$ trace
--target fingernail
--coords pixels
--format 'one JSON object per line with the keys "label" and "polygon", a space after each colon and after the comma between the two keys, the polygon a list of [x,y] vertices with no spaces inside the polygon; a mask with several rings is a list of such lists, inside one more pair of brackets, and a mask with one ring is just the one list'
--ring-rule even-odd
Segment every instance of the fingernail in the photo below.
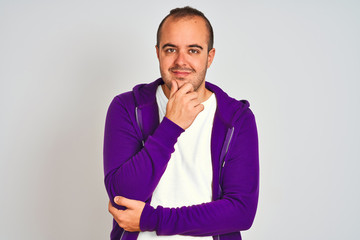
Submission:
{"label": "fingernail", "polygon": [[116,202],[120,199],[119,198],[118,196],[114,198],[114,202]]}

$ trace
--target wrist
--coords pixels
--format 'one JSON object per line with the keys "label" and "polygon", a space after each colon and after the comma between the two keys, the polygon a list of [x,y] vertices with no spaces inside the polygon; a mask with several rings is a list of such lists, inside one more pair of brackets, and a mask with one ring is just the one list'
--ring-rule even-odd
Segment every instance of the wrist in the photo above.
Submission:
{"label": "wrist", "polygon": [[187,129],[183,126],[181,126],[183,125],[177,122],[179,121],[176,121],[176,118],[171,117],[173,116],[169,116],[165,115],[165,119],[166,118],[179,127],[184,130]]}
{"label": "wrist", "polygon": [[157,213],[155,209],[148,203],[146,203],[140,217],[140,230],[143,231],[155,231],[157,227],[159,218]]}

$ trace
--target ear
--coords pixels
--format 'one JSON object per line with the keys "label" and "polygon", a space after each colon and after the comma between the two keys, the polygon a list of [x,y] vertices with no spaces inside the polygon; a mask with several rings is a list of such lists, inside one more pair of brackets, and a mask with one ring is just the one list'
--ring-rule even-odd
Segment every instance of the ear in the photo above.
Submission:
{"label": "ear", "polygon": [[155,45],[157,57],[159,60],[159,49],[157,45]]}
{"label": "ear", "polygon": [[208,69],[211,65],[213,61],[215,54],[215,48],[212,48],[208,53],[208,57],[207,61],[208,61],[207,67]]}

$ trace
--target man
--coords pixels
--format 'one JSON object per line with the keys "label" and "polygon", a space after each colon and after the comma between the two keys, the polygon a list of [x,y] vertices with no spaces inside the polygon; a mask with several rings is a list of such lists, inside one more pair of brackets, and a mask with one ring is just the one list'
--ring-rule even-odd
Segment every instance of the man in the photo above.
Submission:
{"label": "man", "polygon": [[193,239],[201,237],[205,239],[241,239],[240,231],[251,227],[256,211],[258,196],[258,144],[255,120],[247,101],[238,101],[230,97],[218,87],[205,81],[206,72],[213,60],[215,53],[213,46],[213,33],[210,21],[199,11],[189,7],[173,9],[164,19],[158,28],[156,51],[160,66],[161,78],[149,84],[137,85],[132,91],[116,96],[109,107],[105,129],[104,154],[105,184],[110,199],[109,210],[114,217],[114,221],[111,239],[156,239],[165,234],[165,239]]}

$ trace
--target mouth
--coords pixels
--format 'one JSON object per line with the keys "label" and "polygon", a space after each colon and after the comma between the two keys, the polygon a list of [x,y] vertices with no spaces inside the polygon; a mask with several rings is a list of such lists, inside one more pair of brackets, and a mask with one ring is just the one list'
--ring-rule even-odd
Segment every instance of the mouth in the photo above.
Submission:
{"label": "mouth", "polygon": [[173,74],[177,77],[182,78],[186,77],[192,73],[188,71],[179,71],[175,70],[177,71],[172,71]]}
{"label": "mouth", "polygon": [[194,70],[190,68],[186,68],[174,67],[175,68],[170,68],[171,73],[175,75],[175,77],[180,78],[184,78],[191,74],[191,73],[195,72]]}

